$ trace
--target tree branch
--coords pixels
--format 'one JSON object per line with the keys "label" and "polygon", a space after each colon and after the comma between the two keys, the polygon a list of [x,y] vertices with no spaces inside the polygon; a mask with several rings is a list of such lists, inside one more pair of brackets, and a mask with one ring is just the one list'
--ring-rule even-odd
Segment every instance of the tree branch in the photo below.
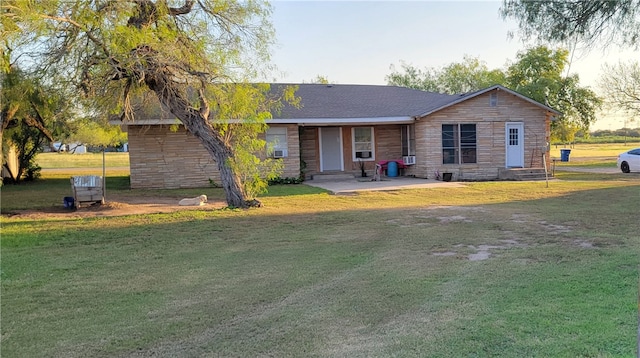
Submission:
{"label": "tree branch", "polygon": [[68,23],[78,29],[83,31],[92,42],[102,49],[105,55],[109,56],[110,52],[105,44],[97,38],[87,29],[79,23],[74,20],[68,18],[56,16],[48,15],[41,15],[42,18],[48,19],[60,22]]}
{"label": "tree branch", "polygon": [[185,1],[184,5],[178,8],[174,7],[169,7],[169,14],[172,16],[182,15],[187,14],[191,12],[196,1],[192,0],[185,0]]}
{"label": "tree branch", "polygon": [[36,115],[35,118],[30,116],[25,116],[25,122],[30,126],[38,129],[49,141],[53,142],[54,140],[52,133],[47,129],[44,123],[44,120],[36,106],[31,102],[31,106]]}

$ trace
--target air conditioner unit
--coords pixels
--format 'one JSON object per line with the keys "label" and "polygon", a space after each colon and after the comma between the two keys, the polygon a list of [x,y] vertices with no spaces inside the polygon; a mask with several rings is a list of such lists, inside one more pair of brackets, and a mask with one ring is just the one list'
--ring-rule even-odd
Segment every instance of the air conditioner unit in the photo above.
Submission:
{"label": "air conditioner unit", "polygon": [[416,161],[415,160],[415,156],[403,156],[403,164],[406,165],[415,165]]}
{"label": "air conditioner unit", "polygon": [[285,149],[277,149],[273,151],[273,157],[276,158],[283,158],[287,156],[287,150]]}

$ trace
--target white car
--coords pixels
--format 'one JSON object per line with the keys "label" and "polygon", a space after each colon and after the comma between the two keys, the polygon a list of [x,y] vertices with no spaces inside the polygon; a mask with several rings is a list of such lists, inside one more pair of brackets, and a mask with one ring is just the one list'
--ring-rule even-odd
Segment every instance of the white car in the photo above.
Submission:
{"label": "white car", "polygon": [[636,148],[620,154],[617,160],[617,167],[624,173],[628,173],[632,171],[636,172],[640,172],[640,148]]}

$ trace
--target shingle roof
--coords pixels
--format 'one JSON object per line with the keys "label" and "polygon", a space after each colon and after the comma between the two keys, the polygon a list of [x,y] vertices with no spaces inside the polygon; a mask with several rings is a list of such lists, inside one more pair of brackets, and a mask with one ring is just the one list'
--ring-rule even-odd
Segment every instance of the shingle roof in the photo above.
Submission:
{"label": "shingle roof", "polygon": [[425,111],[418,116],[423,117],[435,112],[454,105],[467,100],[478,96],[495,90],[502,91],[506,92],[521,99],[534,105],[544,109],[558,115],[563,114],[555,109],[534,100],[519,93],[500,85],[493,85],[493,86],[472,92],[462,94],[457,96],[451,101],[442,105],[442,106],[435,108],[431,108]]}
{"label": "shingle roof", "polygon": [[[418,116],[423,113],[439,108],[460,98],[460,95],[451,95],[428,92],[396,86],[321,84],[291,84],[299,87],[295,95],[301,99],[301,108],[297,108],[287,105],[278,113],[273,113],[273,119],[346,118],[352,118],[411,117]],[[280,86],[284,86],[288,84],[272,84],[272,88]]]}
{"label": "shingle roof", "polygon": [[[269,85],[274,93],[281,93],[284,86],[297,86],[296,96],[300,98],[300,109],[286,103],[281,110],[272,112],[272,119],[267,122],[331,125],[339,125],[345,123],[409,123],[418,118],[424,117],[438,111],[483,94],[495,90],[504,91],[531,103],[539,107],[557,114],[562,114],[556,110],[502,86],[497,85],[477,91],[464,94],[452,95],[429,92],[397,86],[337,84],[285,84],[277,83]],[[137,125],[176,123],[177,119],[167,111],[163,111],[158,103],[152,110],[147,109],[146,115],[130,124]]]}

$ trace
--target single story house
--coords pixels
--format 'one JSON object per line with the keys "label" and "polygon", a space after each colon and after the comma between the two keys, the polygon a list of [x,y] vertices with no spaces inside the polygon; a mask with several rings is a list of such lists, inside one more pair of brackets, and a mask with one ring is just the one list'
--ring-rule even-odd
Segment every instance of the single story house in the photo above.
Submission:
{"label": "single story house", "polygon": [[[274,148],[269,154],[284,161],[284,177],[298,177],[302,174],[307,179],[317,178],[325,174],[348,174],[359,177],[363,165],[369,176],[373,176],[376,163],[397,159],[403,168],[402,175],[433,179],[437,178],[443,173],[449,173],[453,180],[489,180],[507,178],[505,173],[514,168],[544,168],[543,153],[549,162],[550,123],[560,112],[502,86],[497,85],[475,92],[457,95],[439,94],[395,86],[320,84],[299,84],[295,95],[301,98],[301,107],[286,106],[269,121],[269,128],[265,135]],[[176,129],[177,120],[166,112],[156,118],[137,119],[124,125],[128,133],[132,188],[164,188],[201,187],[220,180],[215,163],[197,139],[180,126]]]}

